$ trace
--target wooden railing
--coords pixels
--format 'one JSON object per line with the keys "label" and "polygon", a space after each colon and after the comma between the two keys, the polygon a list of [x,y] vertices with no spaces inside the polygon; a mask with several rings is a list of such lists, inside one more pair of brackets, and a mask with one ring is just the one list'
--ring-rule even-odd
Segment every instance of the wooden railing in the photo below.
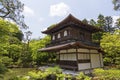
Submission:
{"label": "wooden railing", "polygon": [[84,40],[78,39],[80,38],[74,37],[74,38],[70,36],[66,36],[65,38],[61,38],[56,40],[51,41],[51,43],[47,44],[46,47],[51,47],[52,46],[59,45],[71,42],[79,41],[83,43],[84,44],[92,46],[99,47],[99,43],[95,43],[91,41]]}

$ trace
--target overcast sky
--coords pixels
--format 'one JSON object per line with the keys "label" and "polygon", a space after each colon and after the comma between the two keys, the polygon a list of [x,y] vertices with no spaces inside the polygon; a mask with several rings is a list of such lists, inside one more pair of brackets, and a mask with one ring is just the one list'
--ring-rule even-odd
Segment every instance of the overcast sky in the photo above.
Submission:
{"label": "overcast sky", "polygon": [[85,18],[89,20],[91,19],[95,19],[96,20],[99,14],[103,14],[105,16],[113,16],[114,20],[115,19],[120,15],[120,12],[118,11],[114,11],[113,8],[112,0],[20,0],[21,2],[25,4],[24,9],[25,21],[28,26],[29,26],[29,29],[32,33],[33,31],[32,38],[41,38],[45,36],[40,32],[43,31],[49,27],[50,25],[58,23],[71,13],[72,15],[81,20]]}

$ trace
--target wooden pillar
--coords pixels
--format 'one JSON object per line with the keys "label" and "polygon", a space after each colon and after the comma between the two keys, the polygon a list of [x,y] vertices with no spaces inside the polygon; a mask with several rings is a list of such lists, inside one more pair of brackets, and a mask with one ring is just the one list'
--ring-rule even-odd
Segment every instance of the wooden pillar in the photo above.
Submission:
{"label": "wooden pillar", "polygon": [[92,66],[91,57],[90,49],[89,48],[89,53],[90,63],[90,67],[92,70]]}
{"label": "wooden pillar", "polygon": [[78,69],[78,62],[79,64],[78,59],[78,48],[76,48],[76,55],[77,67],[77,71]]}
{"label": "wooden pillar", "polygon": [[100,54],[102,53],[99,53],[99,55],[100,67],[102,67],[101,62],[101,58]]}
{"label": "wooden pillar", "polygon": [[58,62],[60,66],[60,49],[58,54],[59,56]]}

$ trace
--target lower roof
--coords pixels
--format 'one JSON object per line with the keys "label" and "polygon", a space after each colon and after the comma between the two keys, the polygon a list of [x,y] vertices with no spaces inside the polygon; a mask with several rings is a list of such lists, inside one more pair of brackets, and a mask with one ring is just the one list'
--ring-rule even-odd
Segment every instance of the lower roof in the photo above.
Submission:
{"label": "lower roof", "polygon": [[84,48],[91,49],[95,49],[99,50],[101,48],[98,46],[92,46],[88,44],[87,45],[81,42],[72,42],[64,44],[48,47],[37,50],[40,51],[44,52],[42,51],[47,52],[51,51],[52,52],[64,49],[75,48]]}

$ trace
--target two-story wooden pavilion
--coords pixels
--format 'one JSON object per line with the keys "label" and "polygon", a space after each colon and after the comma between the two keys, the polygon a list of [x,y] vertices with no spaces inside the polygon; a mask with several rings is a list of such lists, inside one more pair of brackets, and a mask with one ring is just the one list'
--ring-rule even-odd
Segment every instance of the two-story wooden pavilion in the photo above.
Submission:
{"label": "two-story wooden pavilion", "polygon": [[88,72],[94,68],[103,67],[102,53],[99,45],[92,42],[92,33],[98,32],[102,30],[101,29],[91,25],[87,24],[85,24],[70,14],[69,16],[59,23],[55,25],[55,26],[44,31],[41,33],[47,34],[51,36],[51,43],[44,48],[43,48],[38,51],[55,52],[56,54],[58,59],[58,63],[62,68],[71,69],[82,71],[84,71]]}

